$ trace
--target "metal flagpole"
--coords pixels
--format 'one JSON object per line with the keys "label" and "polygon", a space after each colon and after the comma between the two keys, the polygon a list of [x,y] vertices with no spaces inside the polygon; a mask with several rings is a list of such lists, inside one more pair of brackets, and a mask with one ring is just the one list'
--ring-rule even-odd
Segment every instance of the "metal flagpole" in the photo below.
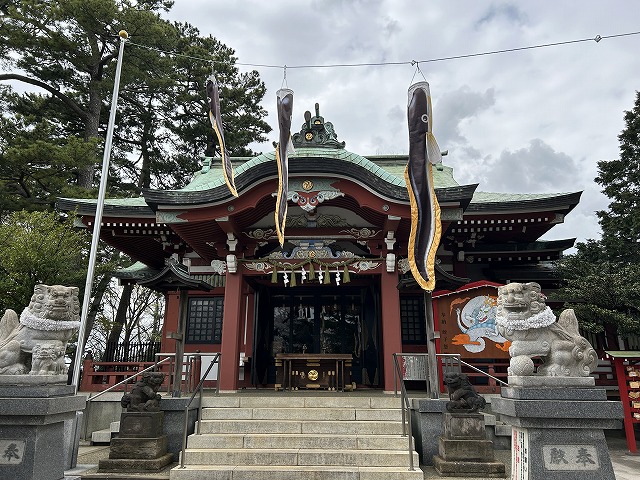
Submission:
{"label": "metal flagpole", "polygon": [[111,151],[117,104],[124,46],[129,34],[122,29],[119,33],[120,45],[115,75],[111,107],[105,143],[99,192],[96,207],[88,268],[85,286],[78,339],[73,370],[73,378],[72,382],[75,387],[75,394],[79,389],[80,367],[83,355],[88,313],[93,283],[98,244],[101,225]]}

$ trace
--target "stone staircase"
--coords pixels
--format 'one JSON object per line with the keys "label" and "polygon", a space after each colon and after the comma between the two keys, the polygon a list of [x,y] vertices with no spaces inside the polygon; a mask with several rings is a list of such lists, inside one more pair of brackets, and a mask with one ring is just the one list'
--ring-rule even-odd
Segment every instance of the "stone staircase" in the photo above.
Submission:
{"label": "stone staircase", "polygon": [[417,452],[412,452],[415,471],[409,470],[408,438],[402,436],[400,399],[391,395],[375,394],[371,396],[353,393],[303,393],[279,392],[277,395],[262,396],[257,394],[208,397],[203,398],[203,417],[200,435],[190,435],[185,456],[185,468],[177,467],[171,470],[170,480],[300,480],[342,479],[351,480],[423,480]]}

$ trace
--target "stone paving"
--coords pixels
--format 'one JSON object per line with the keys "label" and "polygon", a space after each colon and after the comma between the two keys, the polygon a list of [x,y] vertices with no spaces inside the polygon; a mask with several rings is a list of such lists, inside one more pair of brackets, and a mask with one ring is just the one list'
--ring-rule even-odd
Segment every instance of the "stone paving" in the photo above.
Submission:
{"label": "stone paving", "polygon": [[[617,480],[636,480],[640,479],[640,454],[632,454],[628,451],[626,440],[624,436],[624,432],[622,430],[614,432],[607,433],[607,442],[609,449],[611,459]],[[638,431],[635,436],[638,437]]]}

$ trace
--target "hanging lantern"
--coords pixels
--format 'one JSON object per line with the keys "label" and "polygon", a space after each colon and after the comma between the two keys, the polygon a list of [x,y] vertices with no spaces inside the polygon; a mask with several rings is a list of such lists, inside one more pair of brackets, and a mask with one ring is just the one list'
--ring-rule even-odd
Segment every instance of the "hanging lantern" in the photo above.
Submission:
{"label": "hanging lantern", "polygon": [[327,265],[324,277],[324,284],[330,284],[331,281],[330,276],[329,268]]}
{"label": "hanging lantern", "polygon": [[278,278],[277,276],[278,274],[276,266],[274,265],[273,267],[271,279],[271,283],[278,283]]}
{"label": "hanging lantern", "polygon": [[350,277],[349,270],[347,265],[344,266],[343,279],[343,283],[349,283],[350,281]]}
{"label": "hanging lantern", "polygon": [[313,262],[311,262],[309,266],[309,275],[308,277],[310,281],[315,280],[315,272]]}
{"label": "hanging lantern", "polygon": [[297,285],[296,279],[296,275],[294,270],[293,269],[291,275],[291,279],[290,286],[292,287],[296,287]]}

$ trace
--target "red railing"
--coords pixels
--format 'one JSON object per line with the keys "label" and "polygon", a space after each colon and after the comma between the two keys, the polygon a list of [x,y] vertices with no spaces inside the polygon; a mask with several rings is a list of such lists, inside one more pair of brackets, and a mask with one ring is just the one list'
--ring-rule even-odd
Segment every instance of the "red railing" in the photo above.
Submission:
{"label": "red railing", "polygon": [[486,394],[495,393],[500,393],[500,384],[491,377],[495,377],[506,383],[508,379],[507,370],[509,364],[509,360],[497,359],[493,361],[477,361],[474,359],[465,360],[486,374],[480,373],[469,368],[464,364],[461,365],[462,373],[466,374],[477,392]]}
{"label": "red railing", "polygon": [[[85,358],[83,362],[80,391],[91,392],[99,392],[107,389],[145,369],[155,364],[155,362],[100,362]],[[191,392],[200,380],[201,366],[201,358],[199,354],[190,354],[185,356],[183,363],[182,380],[182,390],[186,393]],[[173,382],[175,354],[171,353],[164,354],[160,353],[155,356],[163,358],[171,357],[170,361],[159,366],[158,371],[165,373],[165,379],[163,383],[162,390],[169,392]],[[128,382],[113,389],[115,391],[126,391],[129,387]]]}

